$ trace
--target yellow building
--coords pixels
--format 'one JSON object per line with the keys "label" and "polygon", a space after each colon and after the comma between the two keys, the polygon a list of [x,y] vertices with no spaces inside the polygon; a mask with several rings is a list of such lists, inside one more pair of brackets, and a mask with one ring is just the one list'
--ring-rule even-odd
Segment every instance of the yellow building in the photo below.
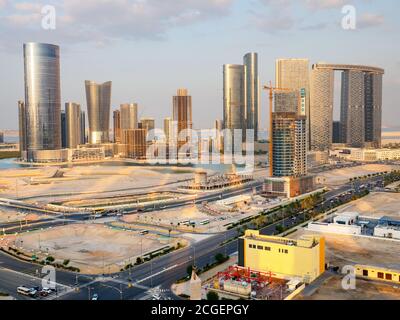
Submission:
{"label": "yellow building", "polygon": [[273,277],[283,278],[298,277],[302,279],[305,283],[310,283],[325,271],[325,241],[323,237],[313,236],[304,236],[299,239],[295,240],[280,237],[260,235],[259,231],[251,230],[246,230],[245,235],[239,239],[239,266],[250,268],[250,269],[263,272],[271,272]]}
{"label": "yellow building", "polygon": [[374,280],[386,281],[394,283],[400,283],[400,270],[387,269],[385,268],[372,266],[360,265],[355,265],[355,273],[357,277],[365,278],[369,279]]}

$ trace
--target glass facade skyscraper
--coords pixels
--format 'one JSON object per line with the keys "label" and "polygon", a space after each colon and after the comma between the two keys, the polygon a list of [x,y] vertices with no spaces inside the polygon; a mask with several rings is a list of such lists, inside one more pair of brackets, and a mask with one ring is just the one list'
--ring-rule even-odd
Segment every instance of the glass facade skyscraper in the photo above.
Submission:
{"label": "glass facade skyscraper", "polygon": [[37,43],[30,42],[23,45],[24,63],[25,97],[25,106],[26,136],[25,140],[28,160],[33,160],[33,152],[39,150],[54,150],[61,149],[61,103],[60,98],[60,54],[59,47],[51,44]]}
{"label": "glass facade skyscraper", "polygon": [[82,131],[81,127],[82,123],[81,116],[82,116],[81,109],[79,104],[69,102],[65,104],[65,111],[66,133],[66,148],[75,148],[82,143],[82,136],[81,138]]}
{"label": "glass facade skyscraper", "polygon": [[89,128],[89,143],[94,144],[104,143],[109,142],[110,114],[111,110],[111,89],[112,85],[111,81],[102,84],[98,84],[93,81],[86,80],[85,83]]}
{"label": "glass facade skyscraper", "polygon": [[242,138],[245,139],[246,121],[246,101],[245,78],[245,65],[225,64],[223,67],[223,114],[224,128],[233,130],[238,129],[242,129]]}
{"label": "glass facade skyscraper", "polygon": [[247,53],[244,57],[245,74],[246,100],[246,129],[254,129],[254,138],[256,142],[258,139],[259,113],[259,86],[258,63],[258,53]]}

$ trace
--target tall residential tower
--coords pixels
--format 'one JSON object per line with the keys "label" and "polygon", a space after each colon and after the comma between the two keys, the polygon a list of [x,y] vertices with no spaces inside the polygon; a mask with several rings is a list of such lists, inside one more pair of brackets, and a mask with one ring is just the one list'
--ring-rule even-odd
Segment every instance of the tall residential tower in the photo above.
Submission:
{"label": "tall residential tower", "polygon": [[88,116],[89,126],[89,143],[94,144],[109,142],[110,108],[111,102],[111,89],[112,85],[111,81],[102,84],[98,84],[93,81],[86,80],[85,83]]}
{"label": "tall residential tower", "polygon": [[61,149],[61,125],[60,121],[61,117],[60,70],[60,54],[59,47],[51,44],[35,43],[25,43],[23,47],[24,57],[25,99],[25,116],[26,126],[21,130],[26,132],[25,142],[27,153],[27,160],[33,161],[35,151],[42,150],[54,150]]}
{"label": "tall residential tower", "polygon": [[247,53],[244,57],[245,74],[246,106],[246,129],[254,129],[254,140],[257,141],[258,139],[259,115],[259,88],[258,61],[258,53]]}

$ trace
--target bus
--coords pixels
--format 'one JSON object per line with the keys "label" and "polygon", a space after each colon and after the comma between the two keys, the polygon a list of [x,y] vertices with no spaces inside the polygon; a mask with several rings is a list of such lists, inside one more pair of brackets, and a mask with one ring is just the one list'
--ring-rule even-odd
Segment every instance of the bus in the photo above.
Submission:
{"label": "bus", "polygon": [[34,297],[36,295],[37,291],[34,289],[28,288],[24,286],[19,286],[17,289],[17,293],[20,294],[27,296]]}
{"label": "bus", "polygon": [[139,234],[141,235],[145,235],[149,233],[149,231],[147,230],[142,230],[142,232],[141,230]]}
{"label": "bus", "polygon": [[208,219],[200,221],[200,225],[206,225],[210,223],[210,221],[211,220]]}

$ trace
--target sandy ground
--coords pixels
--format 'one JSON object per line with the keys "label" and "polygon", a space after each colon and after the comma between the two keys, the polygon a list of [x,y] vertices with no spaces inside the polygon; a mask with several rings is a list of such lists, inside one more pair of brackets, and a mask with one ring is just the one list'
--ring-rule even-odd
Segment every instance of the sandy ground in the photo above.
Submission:
{"label": "sandy ground", "polygon": [[323,235],[326,240],[326,262],[328,262],[332,265],[339,266],[359,264],[369,265],[393,269],[400,269],[400,241],[395,241],[380,239],[375,239],[352,236],[333,234],[319,233],[301,229],[290,235],[287,237],[297,239],[303,234]]}
{"label": "sandy ground", "polygon": [[[192,205],[181,208],[153,212],[143,213],[139,215],[129,215],[124,217],[124,221],[130,223],[138,222],[142,223],[176,227],[178,223],[187,220],[196,221],[196,227],[187,227],[187,231],[208,232],[217,232],[225,230],[224,225],[234,222],[252,215],[258,212],[257,210],[249,210],[242,214],[239,212],[224,212],[219,215],[210,215],[200,211],[195,205]],[[202,226],[199,224],[201,220],[210,220],[209,224]],[[180,230],[185,231],[184,227],[180,224]]]}
{"label": "sandy ground", "polygon": [[338,169],[317,174],[318,177],[324,177],[326,186],[338,186],[349,181],[350,178],[354,177],[363,176],[369,174],[381,172],[386,171],[390,171],[396,169],[400,169],[400,166],[387,165],[379,164],[368,164],[349,168]]}
{"label": "sandy ground", "polygon": [[328,279],[310,296],[306,297],[300,294],[294,300],[388,300],[392,299],[396,300],[400,299],[400,287],[389,284],[383,282],[369,281],[362,279],[356,279],[356,290],[344,290],[341,285],[342,277],[338,275]]}
{"label": "sandy ground", "polygon": [[14,210],[9,210],[3,209],[1,210],[0,211],[0,223],[10,222],[21,221],[21,220],[26,221],[24,220],[31,221],[36,221],[42,219],[46,217],[41,215],[39,216],[35,214],[26,214],[18,212]]}
{"label": "sandy ground", "polygon": [[171,240],[165,237],[160,237],[152,235],[141,236],[136,232],[131,232],[116,230],[102,225],[76,224],[74,225],[64,226],[46,230],[42,232],[26,233],[20,236],[16,240],[16,244],[20,246],[22,239],[24,251],[35,253],[39,250],[39,245],[42,252],[47,252],[57,260],[62,262],[65,259],[71,259],[70,265],[80,268],[82,273],[91,273],[114,272],[118,271],[129,262],[135,262],[137,256],[147,252],[152,251],[170,244],[175,244]]}
{"label": "sandy ground", "polygon": [[400,193],[396,193],[374,192],[363,198],[359,199],[344,207],[337,212],[342,212],[346,211],[357,212],[361,215],[375,217],[379,217],[387,215],[392,217],[396,217],[400,220]]}
{"label": "sandy ground", "polygon": [[[2,171],[2,179],[4,183],[11,183],[8,189],[0,190],[0,196],[5,197],[16,197],[16,188],[18,188],[18,197],[42,197],[47,196],[50,201],[53,197],[64,194],[70,196],[71,193],[88,193],[92,192],[96,193],[128,189],[132,190],[145,191],[147,187],[153,191],[166,185],[170,186],[171,183],[177,183],[180,181],[193,178],[196,169],[192,168],[174,168],[170,167],[166,168],[130,166],[105,166],[98,165],[94,166],[85,166],[61,169],[64,173],[64,177],[52,178],[57,169],[53,168],[49,169],[44,168],[40,169],[20,169],[6,170]],[[31,171],[35,173],[35,177],[32,180],[40,184],[30,184]],[[3,176],[3,172],[7,173]]]}

